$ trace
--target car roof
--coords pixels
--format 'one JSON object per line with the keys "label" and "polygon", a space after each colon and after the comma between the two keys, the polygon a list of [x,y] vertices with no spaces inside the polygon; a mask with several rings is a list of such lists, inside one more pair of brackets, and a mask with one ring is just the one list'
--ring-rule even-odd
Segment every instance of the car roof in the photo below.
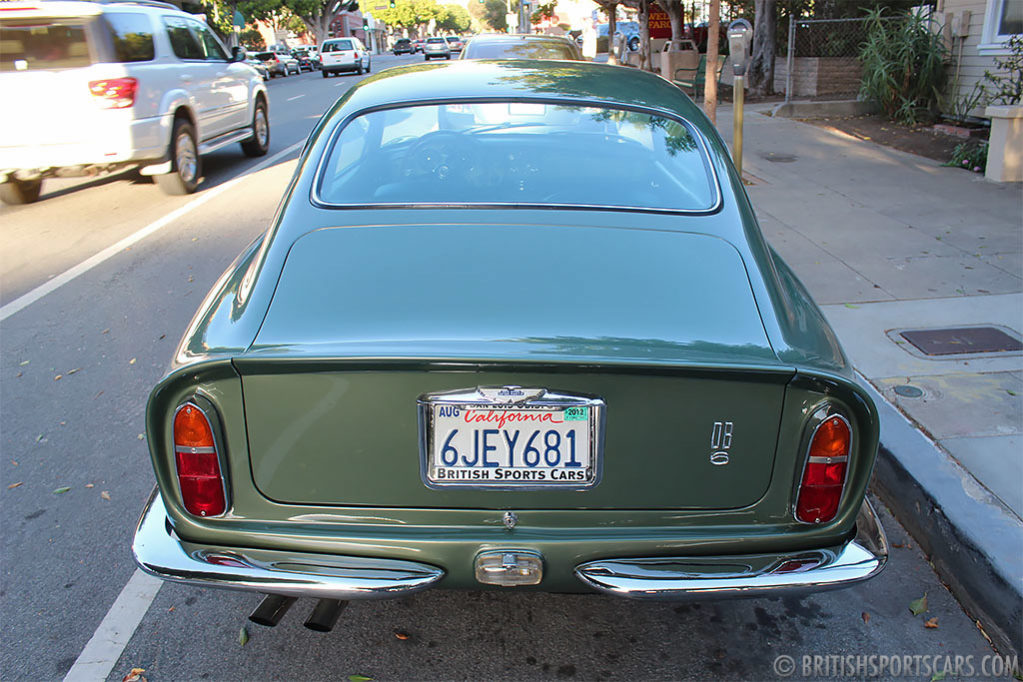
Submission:
{"label": "car roof", "polygon": [[677,113],[694,122],[703,118],[699,110],[681,90],[659,76],[638,69],[581,61],[523,60],[487,60],[483,59],[392,67],[353,86],[332,109],[331,114],[397,104],[442,100],[484,98],[493,99],[540,98],[567,99],[646,107]]}
{"label": "car roof", "polygon": [[15,0],[3,3],[3,17],[8,18],[20,18],[24,15],[58,17],[95,16],[111,10],[120,11],[126,9],[159,9],[165,12],[193,16],[184,12],[178,7],[170,3],[157,0],[105,0],[101,2],[93,2],[78,0],[56,0],[30,1]]}

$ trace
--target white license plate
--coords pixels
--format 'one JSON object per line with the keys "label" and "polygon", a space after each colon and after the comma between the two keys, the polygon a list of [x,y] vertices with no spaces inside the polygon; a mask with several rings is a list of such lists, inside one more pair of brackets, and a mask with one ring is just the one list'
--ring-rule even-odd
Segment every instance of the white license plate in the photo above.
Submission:
{"label": "white license plate", "polygon": [[599,481],[604,402],[596,398],[552,393],[542,389],[525,389],[518,387],[485,387],[450,393],[429,394],[419,399],[424,481],[429,487],[556,488],[586,489]]}

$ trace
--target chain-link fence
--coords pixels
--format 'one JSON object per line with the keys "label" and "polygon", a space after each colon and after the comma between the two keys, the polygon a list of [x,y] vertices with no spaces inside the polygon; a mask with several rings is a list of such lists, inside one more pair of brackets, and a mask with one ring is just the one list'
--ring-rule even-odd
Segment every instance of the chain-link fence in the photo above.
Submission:
{"label": "chain-link fence", "polygon": [[862,69],[859,59],[860,46],[867,40],[867,21],[862,18],[840,19],[796,19],[789,22],[787,42],[776,61],[774,91],[785,93],[786,101],[794,99],[853,99],[859,94]]}

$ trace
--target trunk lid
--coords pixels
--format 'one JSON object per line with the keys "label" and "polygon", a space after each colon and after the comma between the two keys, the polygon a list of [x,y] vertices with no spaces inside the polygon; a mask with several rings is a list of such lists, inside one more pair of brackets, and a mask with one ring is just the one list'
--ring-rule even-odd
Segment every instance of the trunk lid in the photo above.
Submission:
{"label": "trunk lid", "polygon": [[[741,257],[730,243],[708,235],[606,228],[432,225],[412,227],[339,228],[315,231],[300,238],[289,253],[264,323],[250,351],[235,361],[242,377],[253,481],[267,498],[293,504],[468,508],[733,508],[752,504],[762,496],[770,482],[785,386],[793,371],[778,361],[766,338]],[[500,385],[542,387],[552,391],[600,396],[607,404],[602,481],[588,491],[431,489],[422,482],[416,399],[423,393]],[[730,433],[727,464],[712,461],[725,429]]]}

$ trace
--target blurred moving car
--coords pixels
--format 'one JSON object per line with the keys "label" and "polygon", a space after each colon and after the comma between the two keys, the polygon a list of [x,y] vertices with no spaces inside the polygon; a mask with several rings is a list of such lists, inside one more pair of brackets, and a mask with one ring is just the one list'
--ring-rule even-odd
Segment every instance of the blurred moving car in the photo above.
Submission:
{"label": "blurred moving car", "polygon": [[462,38],[458,36],[447,36],[445,39],[448,43],[451,52],[461,52],[464,46],[464,42]]}
{"label": "blurred moving car", "polygon": [[392,48],[392,52],[396,56],[400,54],[414,54],[416,50],[411,40],[407,38],[401,38],[396,40]]}
{"label": "blurred moving car", "polygon": [[440,58],[451,59],[451,50],[448,42],[442,37],[430,37],[426,39],[423,51],[425,62],[433,58]]}
{"label": "blurred moving car", "polygon": [[360,74],[371,71],[371,56],[359,39],[354,37],[346,37],[325,40],[320,48],[321,71],[324,78],[342,72],[353,72]]}
{"label": "blurred moving car", "polygon": [[536,34],[485,34],[472,37],[466,44],[459,59],[542,59],[584,61],[582,51],[573,40],[565,37]]}
{"label": "blurred moving car", "polygon": [[293,73],[298,75],[300,72],[299,61],[287,53],[269,51],[265,51],[254,54],[255,58],[263,62],[272,77],[279,75],[285,77]]}
{"label": "blurred moving car", "polygon": [[250,618],[274,626],[298,596],[319,599],[306,627],[325,632],[333,627],[346,600],[403,596],[425,588],[597,592],[639,599],[774,597],[849,586],[879,574],[889,556],[885,534],[865,495],[878,447],[878,415],[826,321],[795,274],[767,244],[721,137],[702,111],[672,83],[644,71],[584,62],[505,60],[394,67],[351,88],[316,126],[271,228],[240,255],[203,302],[147,404],[147,441],[158,484],[137,526],[133,549],[140,568],[165,580],[269,594]]}
{"label": "blurred moving car", "polygon": [[268,92],[259,73],[243,61],[246,55],[239,47],[229,53],[207,24],[169,4],[150,0],[142,2],[38,2],[17,0],[3,3],[0,22],[0,198],[9,205],[37,201],[45,177],[91,175],[137,165],[170,195],[194,192],[202,177],[201,155],[238,142],[247,156],[265,155],[269,144]]}
{"label": "blurred moving car", "polygon": [[254,68],[259,73],[263,80],[268,80],[271,76],[270,70],[266,63],[265,63],[257,57],[257,53],[253,51],[245,51],[243,57],[244,63]]}

